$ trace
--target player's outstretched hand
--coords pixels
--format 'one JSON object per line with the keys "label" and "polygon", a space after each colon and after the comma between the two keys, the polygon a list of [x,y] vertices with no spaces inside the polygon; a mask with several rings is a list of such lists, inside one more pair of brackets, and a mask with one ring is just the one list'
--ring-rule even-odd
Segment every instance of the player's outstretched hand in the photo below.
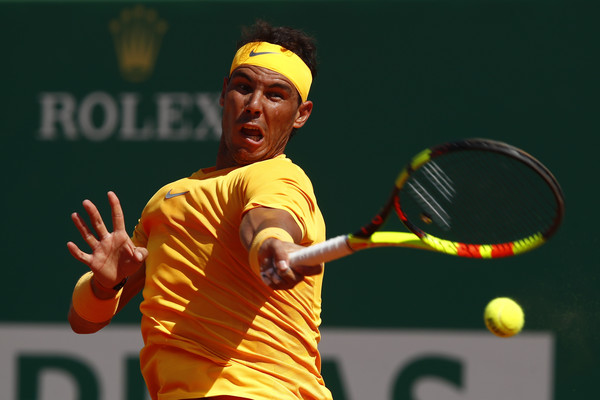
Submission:
{"label": "player's outstretched hand", "polygon": [[73,257],[85,264],[93,271],[96,282],[107,288],[113,287],[137,270],[141,266],[148,254],[147,248],[135,247],[125,228],[124,217],[119,200],[115,193],[109,191],[108,198],[112,214],[113,232],[109,232],[96,206],[90,200],[84,200],[83,206],[88,215],[95,235],[78,213],[74,213],[70,216],[86,243],[90,246],[92,253],[90,254],[83,251],[73,242],[68,242],[67,246]]}

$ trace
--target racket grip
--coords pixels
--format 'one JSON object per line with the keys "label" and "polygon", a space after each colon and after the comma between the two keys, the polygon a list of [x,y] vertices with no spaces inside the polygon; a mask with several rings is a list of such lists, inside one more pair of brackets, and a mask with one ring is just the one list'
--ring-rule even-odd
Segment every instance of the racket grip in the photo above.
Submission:
{"label": "racket grip", "polygon": [[290,263],[293,265],[317,265],[321,263],[338,259],[351,254],[355,251],[350,248],[347,240],[348,236],[346,235],[342,235],[327,240],[323,242],[310,246],[290,254]]}

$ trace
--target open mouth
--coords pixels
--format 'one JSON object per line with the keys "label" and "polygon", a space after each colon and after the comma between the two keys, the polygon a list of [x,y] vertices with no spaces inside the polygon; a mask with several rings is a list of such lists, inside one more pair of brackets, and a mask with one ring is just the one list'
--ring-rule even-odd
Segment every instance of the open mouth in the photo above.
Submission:
{"label": "open mouth", "polygon": [[257,127],[252,126],[248,125],[244,125],[241,129],[241,133],[249,140],[256,142],[259,142],[263,137],[261,130]]}

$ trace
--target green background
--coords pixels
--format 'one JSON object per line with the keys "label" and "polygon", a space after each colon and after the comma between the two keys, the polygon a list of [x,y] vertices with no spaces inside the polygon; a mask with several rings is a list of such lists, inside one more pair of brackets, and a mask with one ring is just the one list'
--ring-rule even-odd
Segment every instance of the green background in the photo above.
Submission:
{"label": "green background", "polygon": [[[107,216],[106,192],[113,189],[121,198],[130,232],[147,200],[161,185],[214,163],[217,141],[147,142],[68,140],[60,133],[54,141],[41,141],[37,135],[40,125],[40,92],[68,92],[80,98],[99,89],[117,98],[121,92],[138,92],[151,99],[156,92],[219,92],[230,63],[241,26],[251,24],[256,18],[304,29],[318,39],[320,70],[310,95],[316,106],[309,122],[290,143],[287,154],[311,175],[328,227],[328,237],[349,232],[373,216],[388,193],[397,172],[409,158],[424,147],[455,138],[486,137],[506,141],[531,152],[554,172],[566,193],[567,215],[563,227],[547,246],[518,258],[481,262],[410,250],[387,249],[366,252],[329,264],[325,280],[323,320],[326,327],[379,327],[483,330],[482,309],[494,296],[512,296],[524,306],[529,331],[551,331],[556,337],[555,399],[594,398],[600,377],[599,354],[598,238],[597,175],[599,66],[600,8],[597,1],[411,1],[147,2],[168,24],[152,78],[140,83],[128,83],[120,75],[108,24],[123,8],[144,2],[0,2],[1,78],[0,159],[3,175],[2,217],[3,283],[0,298],[5,306],[0,313],[0,322],[64,322],[73,284],[85,268],[70,257],[65,242],[79,238],[69,216],[86,197],[96,202]],[[128,307],[115,321],[129,324],[139,319],[137,307]]]}

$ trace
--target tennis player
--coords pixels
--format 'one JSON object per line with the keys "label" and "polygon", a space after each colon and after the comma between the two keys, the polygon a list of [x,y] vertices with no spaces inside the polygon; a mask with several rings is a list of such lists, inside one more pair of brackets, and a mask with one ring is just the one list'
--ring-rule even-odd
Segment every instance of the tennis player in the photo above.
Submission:
{"label": "tennis player", "polygon": [[307,99],[317,69],[313,38],[300,31],[285,27],[274,27],[259,21],[243,37],[223,85],[220,103],[223,108],[222,135],[215,165],[164,186],[149,200],[131,237],[126,231],[121,207],[116,194],[109,192],[108,197],[112,212],[113,231],[109,232],[94,204],[86,199],[83,205],[90,218],[90,228],[76,212],[71,217],[92,252],[87,254],[72,242],[67,243],[71,254],[91,269],[79,279],[74,290],[69,315],[70,326],[76,333],[93,333],[108,325],[112,317],[139,292],[143,291],[141,330],[145,344],[140,354],[141,369],[152,399],[164,400],[197,399],[300,400],[329,400],[332,396],[322,380],[318,348],[321,305],[322,266],[289,266],[289,253],[325,239],[325,227],[310,180],[284,153],[289,137],[305,124],[312,112],[313,103]]}

